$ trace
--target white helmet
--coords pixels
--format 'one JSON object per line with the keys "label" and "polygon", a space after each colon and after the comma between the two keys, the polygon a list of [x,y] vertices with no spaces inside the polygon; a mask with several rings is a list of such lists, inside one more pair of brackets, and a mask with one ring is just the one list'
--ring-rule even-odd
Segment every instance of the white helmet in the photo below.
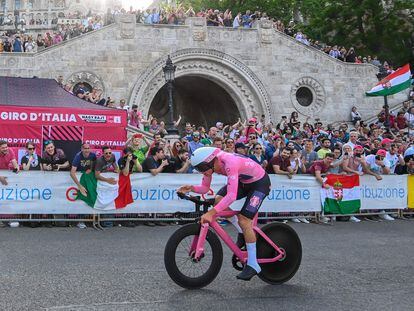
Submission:
{"label": "white helmet", "polygon": [[194,151],[193,155],[191,157],[191,163],[194,168],[201,172],[204,172],[208,170],[213,168],[213,161],[216,157],[217,155],[220,151],[220,149],[212,147],[201,147]]}

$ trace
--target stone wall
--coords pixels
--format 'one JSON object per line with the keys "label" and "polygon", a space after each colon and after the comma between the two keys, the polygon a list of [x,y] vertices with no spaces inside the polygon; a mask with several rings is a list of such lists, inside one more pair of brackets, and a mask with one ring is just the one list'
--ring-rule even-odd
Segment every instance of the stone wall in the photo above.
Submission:
{"label": "stone wall", "polygon": [[[356,105],[364,116],[370,116],[382,106],[383,102],[382,98],[366,98],[363,93],[375,84],[377,68],[371,65],[343,63],[272,29],[270,24],[264,22],[256,29],[232,29],[213,27],[207,27],[204,20],[199,18],[189,18],[185,26],[153,25],[135,24],[135,16],[131,15],[118,16],[117,23],[50,48],[35,54],[0,53],[0,74],[10,76],[55,78],[61,74],[67,81],[84,81],[102,88],[106,95],[116,99],[127,98],[131,104],[138,104],[147,114],[152,100],[164,83],[162,68],[169,53],[177,68],[176,77],[190,75],[203,77],[220,85],[233,97],[243,117],[264,113],[271,120],[278,121],[281,115],[288,114],[296,109],[303,116],[318,117],[326,121],[348,120],[351,106]],[[301,106],[296,99],[296,91],[301,87],[309,88],[313,96],[313,103],[306,107]],[[403,99],[401,95],[389,99],[390,105]]]}

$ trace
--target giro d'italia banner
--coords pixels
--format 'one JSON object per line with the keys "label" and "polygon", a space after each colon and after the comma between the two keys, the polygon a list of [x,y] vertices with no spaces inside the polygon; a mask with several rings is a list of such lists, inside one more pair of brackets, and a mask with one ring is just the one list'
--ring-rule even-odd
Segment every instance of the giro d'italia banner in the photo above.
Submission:
{"label": "giro d'italia banner", "polygon": [[[117,174],[110,174],[116,181],[113,185],[99,184],[91,175],[88,183],[88,196],[82,199],[68,172],[21,172],[17,174],[7,171],[0,171],[0,175],[8,177],[8,186],[0,185],[0,214],[82,214],[107,213],[111,214],[122,213],[159,213],[192,212],[196,209],[193,203],[179,199],[175,190],[183,184],[201,184],[201,174],[160,174],[156,176],[144,173],[133,174],[128,178],[121,177]],[[321,187],[311,175],[297,175],[290,179],[285,176],[271,175],[272,188],[259,211],[264,212],[321,212]],[[362,176],[360,180],[360,186],[361,209],[399,209],[407,207],[407,176],[384,176],[383,180],[378,182],[371,176]],[[212,197],[226,182],[226,177],[215,175],[209,193],[205,197]],[[244,202],[243,199],[231,205],[234,210],[240,209]],[[81,173],[77,177],[81,179]]]}

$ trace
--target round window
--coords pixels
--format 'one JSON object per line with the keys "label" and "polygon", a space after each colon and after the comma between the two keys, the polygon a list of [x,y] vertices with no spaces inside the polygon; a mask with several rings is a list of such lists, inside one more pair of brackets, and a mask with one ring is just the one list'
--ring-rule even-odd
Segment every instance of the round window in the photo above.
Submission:
{"label": "round window", "polygon": [[311,90],[309,88],[305,87],[301,87],[297,89],[296,94],[296,98],[299,104],[302,106],[306,107],[311,105],[313,101],[313,94]]}

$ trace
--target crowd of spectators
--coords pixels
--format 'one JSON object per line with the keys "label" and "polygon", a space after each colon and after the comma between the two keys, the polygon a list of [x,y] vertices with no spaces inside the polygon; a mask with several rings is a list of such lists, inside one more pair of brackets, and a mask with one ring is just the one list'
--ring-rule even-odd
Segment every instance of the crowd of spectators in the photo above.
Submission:
{"label": "crowd of spectators", "polygon": [[[313,47],[324,52],[332,57],[345,62],[358,63],[369,63],[379,67],[382,65],[377,56],[362,56],[357,54],[354,47],[347,48],[339,45],[328,45],[317,40],[313,40],[306,35],[294,21],[290,21],[287,26],[279,19],[268,16],[267,12],[255,11],[250,11],[233,13],[230,9],[225,10],[224,12],[216,9],[202,9],[197,12],[191,7],[185,8],[181,6],[159,9],[155,8],[142,11],[130,9],[128,13],[135,14],[137,23],[150,24],[158,24],[181,25],[185,24],[186,17],[204,17],[208,26],[243,28],[247,29],[256,28],[258,23],[263,20],[267,20],[271,21],[275,30],[282,32],[294,38],[305,45]],[[126,13],[124,9],[122,13]]]}
{"label": "crowd of spectators", "polygon": [[[9,148],[6,141],[0,141],[0,169],[10,169],[17,173],[30,170],[57,171],[70,171],[73,180],[81,193],[85,191],[76,177],[76,171],[94,171],[98,180],[103,169],[122,174],[130,174],[136,172],[146,172],[156,175],[162,173],[196,173],[190,165],[191,154],[200,147],[213,146],[227,152],[240,154],[249,157],[261,165],[270,174],[283,175],[290,179],[299,174],[312,174],[323,187],[329,187],[324,183],[323,175],[327,173],[369,175],[380,181],[383,175],[396,174],[414,174],[414,98],[403,103],[396,119],[392,121],[392,113],[384,120],[382,111],[378,115],[378,120],[369,124],[364,124],[363,117],[354,106],[351,113],[353,126],[343,123],[335,128],[318,120],[301,122],[297,113],[293,111],[290,116],[282,116],[278,124],[266,123],[264,114],[260,118],[254,117],[244,121],[240,120],[233,124],[224,124],[220,122],[209,128],[186,123],[179,140],[172,142],[164,139],[166,132],[164,123],[151,116],[146,121],[136,106],[128,108],[122,99],[117,108],[128,110],[130,125],[143,129],[152,135],[153,141],[148,140],[142,133],[135,134],[126,141],[122,157],[116,161],[110,148],[106,147],[96,153],[92,152],[90,144],[84,143],[74,159],[68,159],[62,149],[56,148],[53,141],[45,141],[42,147],[30,142],[26,144],[26,152],[19,164],[13,150]],[[385,220],[394,220],[385,212],[379,216]],[[307,218],[301,217],[292,220],[297,221],[308,222]],[[7,179],[1,176],[0,182],[7,185]],[[358,218],[351,216],[349,221],[360,222]],[[397,121],[402,115],[405,122]],[[113,182],[102,177],[101,181]],[[79,227],[84,228],[85,224],[79,223]],[[372,220],[377,216],[367,216]]]}
{"label": "crowd of spectators", "polygon": [[[99,29],[114,22],[114,16],[111,12],[104,15],[93,14],[89,13],[83,16],[78,13],[62,17],[53,21],[51,30],[44,33],[40,33],[36,35],[29,33],[25,30],[21,29],[17,31],[5,31],[0,37],[0,52],[14,52],[18,53],[22,52],[33,53],[79,36],[86,33]],[[32,20],[28,23],[31,25],[34,20]]]}
{"label": "crowd of spectators", "polygon": [[[357,54],[354,47],[347,48],[339,45],[328,45],[317,40],[313,40],[306,35],[294,21],[290,21],[287,26],[279,19],[268,16],[266,12],[256,11],[250,11],[233,13],[230,9],[225,10],[224,12],[216,9],[202,9],[197,12],[191,7],[185,8],[181,5],[174,7],[156,8],[144,10],[133,10],[131,6],[128,12],[124,9],[112,11],[110,9],[105,15],[94,15],[90,12],[82,17],[80,12],[60,18],[73,19],[79,19],[79,22],[74,24],[58,24],[59,18],[52,19],[52,24],[54,28],[53,32],[48,32],[44,34],[38,34],[35,38],[31,35],[26,34],[22,31],[15,34],[5,33],[0,41],[0,52],[35,52],[39,49],[48,47],[70,39],[91,31],[99,29],[103,26],[113,23],[115,15],[128,13],[136,15],[136,23],[153,24],[184,25],[187,17],[201,17],[205,18],[208,26],[240,28],[257,28],[257,24],[262,20],[267,20],[271,21],[275,30],[282,32],[294,38],[305,45],[315,48],[322,51],[332,57],[345,62],[358,63],[369,63],[379,67],[382,65],[377,56],[362,56]],[[42,24],[47,24],[47,20],[35,19],[33,18],[27,21],[23,19],[19,22],[27,25]]]}

